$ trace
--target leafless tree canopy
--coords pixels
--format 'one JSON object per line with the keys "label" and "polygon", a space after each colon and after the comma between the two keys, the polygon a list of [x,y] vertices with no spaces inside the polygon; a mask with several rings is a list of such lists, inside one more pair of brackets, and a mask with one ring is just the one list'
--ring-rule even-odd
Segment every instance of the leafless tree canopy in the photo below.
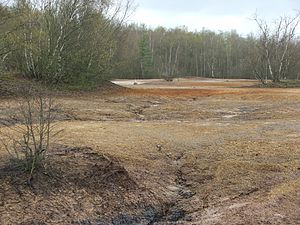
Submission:
{"label": "leafless tree canopy", "polygon": [[52,97],[42,92],[27,90],[19,102],[18,106],[8,118],[1,120],[1,124],[7,128],[3,131],[1,131],[1,141],[14,162],[24,166],[24,170],[30,173],[29,182],[35,169],[39,169],[44,166],[44,161],[53,139],[60,131],[55,129],[54,125],[56,106],[53,101]]}
{"label": "leafless tree canopy", "polygon": [[[256,15],[254,19],[259,28],[259,38],[257,46],[259,51],[259,57],[263,61],[259,63],[265,63],[267,67],[269,74],[274,82],[279,82],[280,80],[285,78],[289,70],[291,62],[293,55],[293,46],[295,46],[296,30],[298,26],[300,17],[298,12],[297,15],[293,17],[289,17],[287,16],[281,17],[271,25]],[[263,76],[259,71],[255,70],[256,73],[262,80]]]}

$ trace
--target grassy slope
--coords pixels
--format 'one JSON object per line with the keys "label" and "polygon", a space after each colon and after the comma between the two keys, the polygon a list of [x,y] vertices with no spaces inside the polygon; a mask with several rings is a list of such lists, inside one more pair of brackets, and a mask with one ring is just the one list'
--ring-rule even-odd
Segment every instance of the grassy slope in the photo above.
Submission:
{"label": "grassy slope", "polygon": [[70,84],[54,85],[50,86],[43,85],[39,82],[28,80],[9,74],[0,74],[0,98],[3,97],[5,98],[10,97],[16,97],[20,96],[20,93],[22,89],[30,87],[36,88],[40,88],[43,90],[48,90],[52,93],[59,94],[57,95],[64,94],[62,95],[71,94],[76,94],[88,92],[93,91],[99,91],[105,93],[109,93],[116,90],[120,90],[124,88],[114,84],[109,81],[101,81],[100,83],[89,85],[80,85],[74,84],[68,85]]}

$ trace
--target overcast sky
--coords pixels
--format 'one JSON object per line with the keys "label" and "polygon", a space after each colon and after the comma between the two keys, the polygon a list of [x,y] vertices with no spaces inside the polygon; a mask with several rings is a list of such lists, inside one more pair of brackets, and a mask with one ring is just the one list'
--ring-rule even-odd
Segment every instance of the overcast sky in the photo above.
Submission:
{"label": "overcast sky", "polygon": [[131,22],[142,23],[154,28],[160,25],[168,28],[172,28],[184,25],[188,27],[190,31],[200,30],[204,27],[216,31],[222,30],[223,31],[237,30],[238,33],[245,34],[256,31],[256,27],[253,21],[249,20],[255,12],[260,16],[270,20],[281,15],[295,15],[296,10],[300,10],[300,0],[135,0],[137,8],[130,20]]}

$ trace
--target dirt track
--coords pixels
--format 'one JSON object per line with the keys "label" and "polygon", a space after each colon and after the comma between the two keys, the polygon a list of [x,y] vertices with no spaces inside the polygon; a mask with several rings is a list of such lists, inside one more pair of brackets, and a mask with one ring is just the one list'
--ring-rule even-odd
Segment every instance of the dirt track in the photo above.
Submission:
{"label": "dirt track", "polygon": [[[116,212],[114,206],[119,204],[117,199],[113,198],[115,202],[103,211],[95,213],[97,206],[92,204],[86,207],[72,208],[73,212],[60,212],[71,222],[69,214],[80,216],[75,221],[95,221],[100,218],[105,218],[104,213],[116,217],[127,217],[119,223],[107,220],[107,224],[261,224],[300,224],[300,89],[261,89],[248,87],[238,88],[240,86],[249,86],[256,82],[236,80],[212,82],[181,79],[173,82],[151,81],[137,85],[128,85],[133,89],[117,91],[113,94],[99,96],[99,93],[91,93],[73,97],[60,97],[58,101],[63,105],[59,126],[64,128],[64,132],[57,144],[80,147],[89,147],[99,153],[116,157],[128,172],[129,176],[139,187],[140,192],[130,191],[120,198],[120,202],[136,204],[138,212],[143,207],[135,202],[136,196],[149,197],[149,204],[160,211],[153,220],[139,220],[133,208],[129,206],[127,211],[120,206]],[[2,204],[0,198],[0,224],[8,224],[23,212],[18,202],[12,202],[2,196]],[[55,210],[49,206],[49,212],[38,220],[46,224],[65,224],[58,221]],[[2,100],[2,114],[15,104],[11,100]],[[35,217],[27,215],[25,221],[34,221]],[[49,216],[51,211],[54,216]],[[106,205],[105,201],[100,204]]]}

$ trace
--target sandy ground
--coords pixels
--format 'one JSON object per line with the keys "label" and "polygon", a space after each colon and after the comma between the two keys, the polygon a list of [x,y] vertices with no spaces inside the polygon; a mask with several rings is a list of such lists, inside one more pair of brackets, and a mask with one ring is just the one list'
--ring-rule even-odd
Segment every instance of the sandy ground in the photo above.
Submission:
{"label": "sandy ground", "polygon": [[[141,197],[143,192],[148,192],[143,198],[157,208],[161,204],[163,214],[154,220],[143,222],[131,218],[119,223],[107,220],[104,224],[256,224],[300,224],[300,89],[263,89],[247,87],[253,85],[257,81],[233,80],[218,80],[213,82],[194,79],[178,79],[171,83],[160,80],[142,81],[137,85],[133,85],[132,81],[117,81],[131,90],[120,90],[110,95],[91,93],[73,97],[59,97],[58,102],[62,105],[61,120],[57,124],[65,130],[56,144],[80,147],[88,147],[99,153],[117,158],[124,167],[133,181],[139,185]],[[2,204],[0,199],[0,224],[17,224],[16,215],[26,210],[21,207],[17,211],[13,208],[20,203],[10,201],[2,195]],[[0,108],[2,117],[14,108],[14,101],[2,99]],[[94,221],[95,213],[85,213],[86,209],[82,207],[74,210],[81,210],[81,221]],[[133,215],[134,209],[129,207],[127,211],[121,207],[119,211],[112,212],[112,216]],[[40,219],[44,224],[73,224],[69,222],[64,223],[47,216]],[[135,202],[135,191],[130,194],[119,198],[128,202]],[[100,208],[99,217],[116,208]],[[27,214],[26,221],[36,221]],[[42,210],[53,210],[50,206]],[[97,205],[86,207],[96,209]],[[1,151],[2,156],[6,155],[5,151]],[[116,205],[118,200],[113,198]]]}
{"label": "sandy ground", "polygon": [[177,88],[186,89],[196,89],[194,88],[201,89],[215,87],[232,87],[249,86],[259,83],[255,80],[233,79],[216,79],[202,78],[176,78],[171,82],[167,82],[163,79],[147,79],[125,80],[113,80],[112,82],[118,85],[130,88],[135,88],[139,89],[144,88],[152,88],[159,89],[157,88],[165,89],[163,88],[174,89],[179,89]]}

